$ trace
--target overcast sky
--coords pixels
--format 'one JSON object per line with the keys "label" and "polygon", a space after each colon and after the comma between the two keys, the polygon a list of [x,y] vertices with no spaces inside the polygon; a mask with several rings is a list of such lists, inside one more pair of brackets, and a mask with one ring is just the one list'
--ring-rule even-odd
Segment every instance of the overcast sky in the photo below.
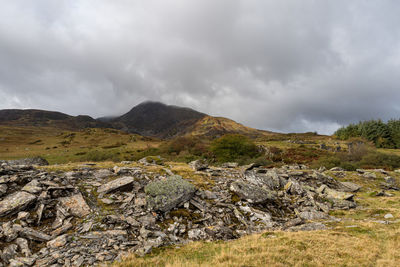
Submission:
{"label": "overcast sky", "polygon": [[341,125],[371,118],[400,118],[400,1],[372,0],[351,1],[293,0],[111,0],[34,0],[0,0],[0,108],[33,108],[59,111],[74,115],[85,114],[95,117],[125,113],[135,105],[147,99],[190,107],[212,115],[228,117],[251,127],[287,132],[317,131],[330,134]]}

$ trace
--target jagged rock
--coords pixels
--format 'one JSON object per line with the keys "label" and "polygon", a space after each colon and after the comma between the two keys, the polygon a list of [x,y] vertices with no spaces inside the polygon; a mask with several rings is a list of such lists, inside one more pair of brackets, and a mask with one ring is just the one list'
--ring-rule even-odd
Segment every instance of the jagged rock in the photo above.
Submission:
{"label": "jagged rock", "polygon": [[51,236],[50,236],[46,234],[28,227],[23,227],[25,228],[19,229],[19,235],[24,237],[28,239],[40,242],[47,241],[51,240]]}
{"label": "jagged rock", "polygon": [[21,190],[32,194],[37,194],[41,192],[42,190],[41,186],[40,188],[40,182],[39,184],[38,180],[35,179],[33,180],[24,186]]}
{"label": "jagged rock", "polygon": [[52,240],[47,242],[47,247],[54,248],[58,248],[64,246],[67,242],[67,240],[66,235],[62,235]]}
{"label": "jagged rock", "polygon": [[7,222],[2,225],[2,233],[5,237],[5,241],[8,242],[10,242],[14,240],[18,237],[18,232],[14,228],[11,222]]}
{"label": "jagged rock", "polygon": [[0,256],[0,257],[6,264],[10,263],[10,260],[14,258],[15,255],[17,255],[17,251],[18,247],[16,244],[11,244],[9,245],[3,249],[3,251]]}
{"label": "jagged rock", "polygon": [[134,178],[129,176],[124,177],[120,178],[119,178],[109,182],[107,184],[100,186],[97,190],[98,193],[102,193],[107,194],[116,191],[131,190],[134,182]]}
{"label": "jagged rock", "polygon": [[350,182],[342,182],[340,183],[345,186],[344,191],[349,192],[355,192],[359,191],[362,187],[354,183]]}
{"label": "jagged rock", "polygon": [[103,179],[108,177],[116,175],[114,173],[107,169],[99,169],[101,170],[97,170],[93,172],[93,176],[97,179]]}
{"label": "jagged rock", "polygon": [[[346,209],[355,207],[355,201],[346,195],[349,188],[335,179],[318,171],[311,171],[302,165],[290,165],[272,169],[259,168],[252,164],[251,170],[243,171],[236,168],[221,168],[209,167],[206,172],[196,174],[206,177],[204,184],[208,190],[197,190],[192,184],[178,176],[165,178],[157,172],[152,172],[141,167],[121,168],[111,173],[109,169],[98,170],[85,166],[68,173],[48,173],[30,166],[5,165],[0,165],[0,185],[7,185],[5,192],[19,192],[33,196],[34,200],[28,204],[18,206],[1,219],[6,221],[0,225],[0,237],[3,250],[13,243],[18,245],[15,254],[6,252],[6,257],[1,253],[0,266],[11,264],[18,266],[30,265],[21,256],[35,260],[34,264],[38,266],[63,266],[83,265],[92,266],[104,261],[115,261],[121,253],[129,251],[143,253],[160,246],[181,244],[191,240],[225,240],[268,229],[288,229],[292,231],[323,229],[323,224],[303,224],[304,220],[316,220],[330,218],[327,214],[331,209]],[[120,178],[104,184],[114,173],[127,174],[129,177],[127,183],[121,183]],[[78,219],[82,206],[86,216],[84,220]],[[111,200],[110,205],[105,206],[100,202],[105,199]],[[9,195],[0,201],[3,206]],[[41,190],[29,190],[37,185]],[[36,194],[32,194],[22,190],[25,184],[26,190]],[[94,192],[95,187],[103,192]],[[86,211],[90,204],[90,214]],[[37,246],[43,247],[37,252]],[[65,204],[72,201],[74,205]],[[392,182],[388,178],[386,183]]]}
{"label": "jagged rock", "polygon": [[208,164],[203,160],[197,160],[190,162],[189,165],[192,169],[196,171],[200,171],[204,170],[208,168]]}
{"label": "jagged rock", "polygon": [[246,200],[251,203],[263,203],[267,201],[275,201],[277,197],[276,193],[272,191],[265,189],[249,184],[239,181],[238,181],[231,183],[230,190],[238,195],[241,199]]}
{"label": "jagged rock", "polygon": [[91,211],[90,207],[88,206],[81,193],[79,193],[69,197],[60,198],[59,200],[61,205],[68,209],[69,209],[71,214],[77,217],[82,217],[80,218],[87,216]]}
{"label": "jagged rock", "polygon": [[20,267],[31,266],[35,263],[36,259],[32,257],[18,257],[14,259],[12,259],[11,258],[10,263],[9,267]]}
{"label": "jagged rock", "polygon": [[225,163],[224,163],[220,166],[223,168],[237,168],[239,164],[236,162],[227,162]]}
{"label": "jagged rock", "polygon": [[29,249],[28,242],[26,239],[22,238],[17,238],[15,242],[18,246],[21,252],[27,257],[31,256],[32,254],[31,250]]}
{"label": "jagged rock", "polygon": [[344,192],[340,192],[330,188],[325,185],[322,185],[321,187],[317,189],[317,192],[327,197],[327,198],[343,200],[348,200],[352,199],[354,195],[349,193]]}
{"label": "jagged rock", "polygon": [[1,197],[6,194],[8,187],[6,184],[0,184],[0,197]]}
{"label": "jagged rock", "polygon": [[36,196],[26,192],[20,191],[19,191],[8,196],[1,201],[0,202],[0,217],[13,214],[24,209],[29,205],[35,201],[37,197]]}
{"label": "jagged rock", "polygon": [[29,218],[30,214],[29,212],[19,212],[17,218],[19,220],[27,220]]}
{"label": "jagged rock", "polygon": [[145,188],[145,192],[147,195],[146,201],[149,208],[157,211],[166,212],[184,203],[191,199],[194,194],[196,190],[192,184],[185,180],[181,176],[175,175],[174,176],[170,176],[165,180],[158,181],[148,184]]}

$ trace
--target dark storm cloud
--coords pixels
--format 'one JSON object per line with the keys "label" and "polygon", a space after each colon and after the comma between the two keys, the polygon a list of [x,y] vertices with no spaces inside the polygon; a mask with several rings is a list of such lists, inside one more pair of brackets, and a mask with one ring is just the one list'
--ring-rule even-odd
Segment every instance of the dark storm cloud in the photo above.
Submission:
{"label": "dark storm cloud", "polygon": [[330,133],[340,125],[364,119],[399,117],[400,103],[399,81],[400,73],[400,22],[398,1],[322,1],[208,0],[88,1],[47,0],[35,1],[16,0],[3,2],[0,11],[0,108],[37,108],[62,111],[71,114],[88,114],[95,117],[99,116],[121,114],[144,100],[157,100],[172,104],[188,106],[210,114],[228,117],[257,128],[285,131],[315,131]]}

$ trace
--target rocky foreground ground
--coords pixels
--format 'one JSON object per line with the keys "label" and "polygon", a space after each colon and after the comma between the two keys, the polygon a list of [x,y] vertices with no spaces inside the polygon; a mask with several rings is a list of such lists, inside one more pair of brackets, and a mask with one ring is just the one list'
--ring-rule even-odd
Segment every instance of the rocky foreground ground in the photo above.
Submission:
{"label": "rocky foreground ground", "polygon": [[168,168],[164,168],[166,175],[149,171],[144,167],[149,164],[146,160],[134,167],[115,167],[111,169],[96,169],[88,165],[69,172],[48,172],[30,165],[36,162],[13,161],[0,163],[0,266],[74,266],[91,265],[118,260],[127,253],[145,254],[158,247],[185,243],[192,240],[223,240],[234,239],[244,235],[265,230],[284,230],[291,231],[324,229],[323,220],[336,220],[327,213],[334,209],[350,209],[356,207],[352,193],[360,189],[356,184],[340,182],[320,170],[309,170],[305,166],[297,165],[268,169],[252,166],[239,167],[233,163],[218,167],[210,167],[198,161],[191,164],[198,174],[210,180],[209,186],[200,188],[192,180],[174,174]]}

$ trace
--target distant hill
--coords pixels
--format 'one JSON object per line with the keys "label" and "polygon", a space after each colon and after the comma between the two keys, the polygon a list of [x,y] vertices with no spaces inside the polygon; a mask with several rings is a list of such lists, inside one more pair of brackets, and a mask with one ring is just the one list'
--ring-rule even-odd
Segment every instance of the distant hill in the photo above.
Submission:
{"label": "distant hill", "polygon": [[271,133],[244,126],[230,119],[219,117],[213,117],[189,108],[168,105],[158,102],[146,101],[134,107],[124,115],[116,117],[103,117],[95,119],[89,116],[72,116],[59,112],[32,109],[22,110],[14,109],[0,110],[0,125],[17,126],[54,127],[71,130],[78,130],[86,128],[115,128],[126,132],[138,134],[148,137],[154,137],[164,139],[169,139],[181,136],[198,136],[210,138],[218,137],[228,133],[237,133],[252,137],[258,137]]}
{"label": "distant hill", "polygon": [[232,120],[226,118],[220,117],[205,116],[190,127],[188,129],[186,135],[197,136],[201,136],[214,138],[226,134],[234,133],[235,134],[240,134],[245,135],[251,137],[262,137],[260,136],[271,134],[271,132],[258,130],[253,128],[247,127]]}
{"label": "distant hill", "polygon": [[112,126],[110,124],[106,123],[96,120],[89,116],[83,115],[76,116],[72,116],[59,112],[41,110],[31,109],[22,110],[16,109],[6,109],[4,110],[0,110],[0,125],[15,126],[24,126],[47,127],[57,127],[62,129],[75,130],[79,130],[85,128],[109,128]]}

